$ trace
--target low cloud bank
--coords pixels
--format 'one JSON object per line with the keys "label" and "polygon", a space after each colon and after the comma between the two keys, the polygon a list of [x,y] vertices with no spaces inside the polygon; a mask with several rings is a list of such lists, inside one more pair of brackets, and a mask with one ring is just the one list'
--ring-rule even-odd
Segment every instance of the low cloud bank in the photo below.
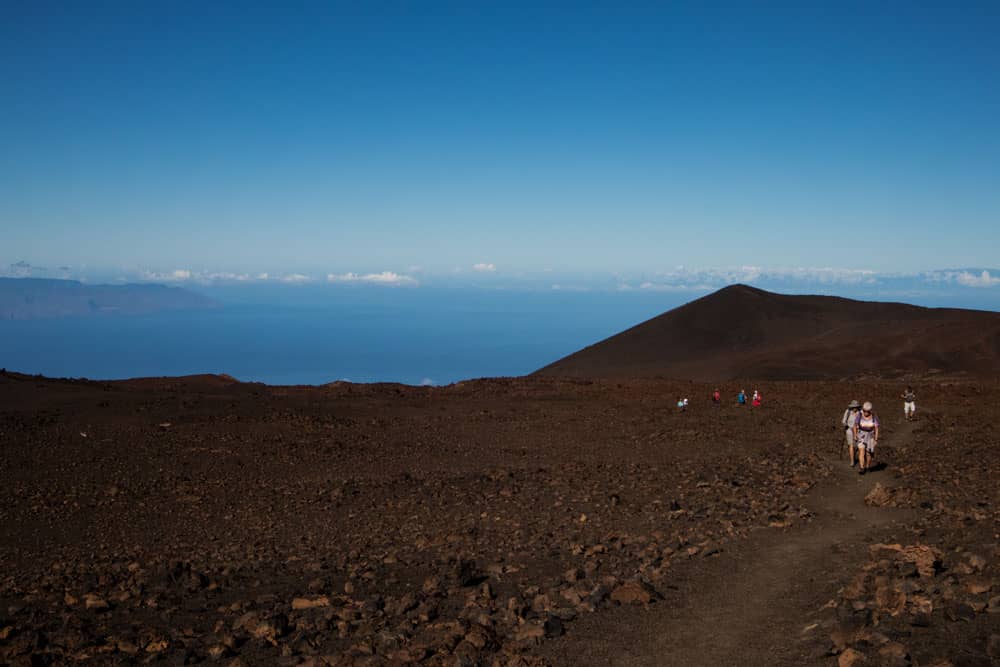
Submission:
{"label": "low cloud bank", "polygon": [[418,281],[410,276],[389,271],[384,271],[379,273],[359,274],[351,272],[340,274],[327,274],[327,281],[331,283],[366,284],[393,286],[414,286],[418,285]]}

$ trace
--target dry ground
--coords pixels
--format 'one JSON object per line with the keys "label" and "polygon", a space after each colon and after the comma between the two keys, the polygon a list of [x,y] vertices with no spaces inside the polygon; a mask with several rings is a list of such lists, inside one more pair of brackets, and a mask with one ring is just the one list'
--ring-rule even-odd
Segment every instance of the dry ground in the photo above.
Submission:
{"label": "dry ground", "polygon": [[[117,663],[356,664],[849,664],[989,665],[1000,653],[1000,550],[997,494],[999,385],[962,383],[916,384],[920,420],[904,424],[896,384],[768,383],[762,410],[734,407],[735,384],[724,386],[725,406],[709,406],[710,386],[654,380],[484,379],[441,388],[338,384],[315,388],[266,387],[211,377],[103,383],[48,380],[0,373],[0,660],[12,664]],[[860,478],[838,458],[840,413],[851,398],[873,399],[883,419],[882,470]],[[686,414],[671,408],[680,394],[693,399]]]}

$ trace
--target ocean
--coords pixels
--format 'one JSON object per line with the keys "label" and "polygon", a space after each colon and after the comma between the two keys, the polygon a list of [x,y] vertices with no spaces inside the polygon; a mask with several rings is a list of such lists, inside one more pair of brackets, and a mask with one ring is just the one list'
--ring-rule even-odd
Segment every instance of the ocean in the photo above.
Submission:
{"label": "ocean", "polygon": [[218,310],[159,313],[147,316],[115,316],[0,322],[0,368],[47,376],[110,379],[224,372],[241,380],[280,384],[320,384],[337,380],[418,384],[446,384],[468,378],[525,375],[559,358],[681,304],[691,295],[656,293],[592,293],[508,291],[502,290],[333,288],[328,286],[226,286],[199,290],[223,304]]}

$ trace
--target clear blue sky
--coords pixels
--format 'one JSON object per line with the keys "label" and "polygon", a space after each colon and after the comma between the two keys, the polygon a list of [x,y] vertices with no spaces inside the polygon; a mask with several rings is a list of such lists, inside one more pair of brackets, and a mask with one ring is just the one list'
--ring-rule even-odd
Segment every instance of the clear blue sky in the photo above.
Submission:
{"label": "clear blue sky", "polygon": [[908,271],[954,267],[995,267],[1000,230],[1000,3],[918,7],[911,3],[862,3],[762,10],[750,4],[671,9],[658,2],[631,5],[441,2],[276,3],[269,9],[248,9],[241,3],[28,3],[3,7],[0,35],[0,261],[56,266],[248,272],[439,272],[493,263],[497,272],[653,272],[674,267],[789,266]]}

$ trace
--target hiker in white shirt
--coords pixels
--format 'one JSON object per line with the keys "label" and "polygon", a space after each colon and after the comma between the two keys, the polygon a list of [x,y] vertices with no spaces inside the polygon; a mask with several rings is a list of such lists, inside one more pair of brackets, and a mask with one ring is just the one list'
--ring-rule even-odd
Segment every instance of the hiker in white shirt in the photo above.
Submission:
{"label": "hiker in white shirt", "polygon": [[915,417],[915,394],[909,385],[906,390],[900,397],[904,400],[904,415],[906,420],[909,421]]}

